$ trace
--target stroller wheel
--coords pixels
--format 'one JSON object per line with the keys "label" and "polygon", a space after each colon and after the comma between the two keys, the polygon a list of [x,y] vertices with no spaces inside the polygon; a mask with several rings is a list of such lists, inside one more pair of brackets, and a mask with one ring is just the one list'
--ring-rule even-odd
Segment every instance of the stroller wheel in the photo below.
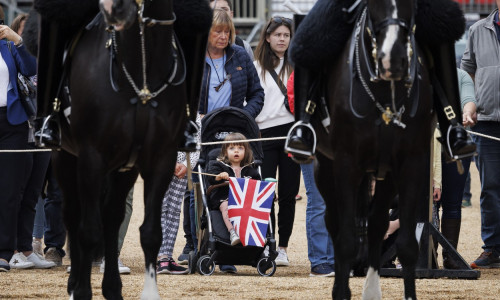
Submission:
{"label": "stroller wheel", "polygon": [[189,274],[194,274],[196,271],[196,258],[197,256],[194,251],[190,251],[189,253],[188,260],[188,266]]}
{"label": "stroller wheel", "polygon": [[204,255],[198,259],[197,266],[198,271],[201,275],[205,275],[209,276],[209,275],[213,274],[213,273],[215,269],[215,263],[213,260],[211,264],[209,264],[209,262],[211,258],[209,255]]}
{"label": "stroller wheel", "polygon": [[276,270],[276,265],[275,261],[271,260],[268,258],[262,258],[258,261],[257,266],[257,270],[260,275],[266,277],[273,276]]}

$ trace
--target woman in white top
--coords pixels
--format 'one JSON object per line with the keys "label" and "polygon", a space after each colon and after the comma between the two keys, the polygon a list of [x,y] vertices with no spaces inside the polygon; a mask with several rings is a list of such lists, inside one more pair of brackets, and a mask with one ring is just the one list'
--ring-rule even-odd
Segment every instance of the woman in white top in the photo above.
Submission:
{"label": "woman in white top", "polygon": [[[260,83],[265,92],[264,105],[260,113],[255,119],[261,131],[262,138],[286,136],[288,131],[295,121],[293,116],[284,104],[289,102],[285,97],[286,93],[286,83],[292,71],[292,67],[287,59],[288,49],[292,33],[292,19],[276,16],[269,20],[261,35],[260,40],[255,52],[255,59],[254,64],[260,79]],[[279,236],[277,266],[289,265],[288,257],[286,252],[292,231],[295,212],[295,197],[298,193],[300,181],[300,168],[284,151],[284,140],[274,140],[263,142],[264,155],[262,173],[263,178],[271,177],[276,179],[277,169],[279,174],[278,183],[279,206],[278,219],[278,232]],[[273,228],[275,227],[274,204],[271,213]]]}

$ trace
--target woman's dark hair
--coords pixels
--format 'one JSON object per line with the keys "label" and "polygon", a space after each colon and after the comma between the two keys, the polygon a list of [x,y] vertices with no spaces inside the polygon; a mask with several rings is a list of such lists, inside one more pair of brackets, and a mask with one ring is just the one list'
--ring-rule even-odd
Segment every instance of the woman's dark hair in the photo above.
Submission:
{"label": "woman's dark hair", "polygon": [[[265,82],[265,72],[268,71],[269,72],[275,69],[279,64],[280,59],[274,52],[271,47],[267,39],[277,28],[283,25],[290,29],[290,40],[292,37],[293,32],[292,27],[292,20],[290,19],[278,16],[276,16],[271,18],[267,24],[263,29],[261,33],[259,42],[255,51],[255,55],[256,59],[262,68],[262,77]],[[285,84],[289,78],[285,78],[285,74],[290,75],[293,69],[291,65],[288,61],[288,48],[285,52],[283,66],[278,75]]]}
{"label": "woman's dark hair", "polygon": [[19,34],[19,32],[18,32],[21,26],[21,23],[27,19],[28,15],[29,14],[19,14],[12,22],[10,26],[13,31]]}
{"label": "woman's dark hair", "polygon": [[227,155],[227,151],[228,147],[233,146],[243,146],[245,149],[245,155],[239,166],[243,166],[249,164],[253,162],[253,153],[251,148],[248,142],[244,141],[240,142],[242,140],[246,140],[246,137],[240,133],[235,132],[227,135],[224,139],[224,141],[237,141],[239,142],[222,144],[221,151],[218,160],[230,165]]}

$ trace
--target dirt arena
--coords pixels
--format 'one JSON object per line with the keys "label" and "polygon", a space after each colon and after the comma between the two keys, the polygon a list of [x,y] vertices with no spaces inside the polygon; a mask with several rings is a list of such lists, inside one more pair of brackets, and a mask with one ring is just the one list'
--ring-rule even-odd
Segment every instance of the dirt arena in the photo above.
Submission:
{"label": "dirt arena", "polygon": [[[218,268],[212,276],[190,275],[159,275],[158,280],[160,295],[165,299],[202,299],[235,299],[323,299],[330,298],[334,278],[325,278],[309,277],[310,265],[307,256],[307,247],[305,227],[305,217],[306,199],[297,202],[295,224],[288,251],[291,264],[289,267],[279,267],[273,277],[265,278],[258,275],[255,268],[238,266],[238,273],[234,275],[219,273]],[[64,266],[48,270],[13,270],[7,273],[0,273],[0,299],[67,299],[66,286],[68,276],[66,269],[70,260],[64,259]],[[481,277],[477,280],[437,279],[417,279],[417,294],[420,299],[500,299],[500,269],[481,270]],[[132,271],[131,275],[122,276],[124,299],[139,299],[144,280],[143,265],[143,255],[139,242],[139,227],[142,221],[143,211],[142,199],[143,183],[140,179],[135,186],[133,216],[122,252],[122,260]],[[467,262],[473,261],[481,252],[479,197],[480,188],[477,169],[472,165],[472,207],[463,209],[462,229],[458,248],[460,253]],[[403,284],[400,278],[381,278],[383,299],[401,299],[403,295]],[[92,275],[93,294],[96,299],[103,299],[100,288],[102,276],[97,268],[93,268]],[[354,299],[360,299],[364,278],[352,278],[350,284]],[[183,232],[180,228],[173,257],[177,258],[184,245]],[[305,191],[302,186],[300,194],[305,198]]]}

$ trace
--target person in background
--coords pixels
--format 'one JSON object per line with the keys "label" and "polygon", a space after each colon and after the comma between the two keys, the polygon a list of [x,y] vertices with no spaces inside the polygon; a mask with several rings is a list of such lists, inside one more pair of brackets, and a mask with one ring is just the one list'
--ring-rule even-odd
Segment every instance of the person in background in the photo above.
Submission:
{"label": "person in background", "polygon": [[[306,234],[308,246],[308,256],[311,266],[310,277],[330,277],[335,275],[334,266],[334,252],[333,243],[325,224],[325,216],[326,206],[324,200],[318,190],[316,184],[314,176],[314,162],[306,164],[300,164],[304,183],[306,190],[307,201],[306,208]],[[293,71],[287,83],[288,100],[291,113],[294,113],[294,75]]]}
{"label": "person in background", "polygon": [[[247,139],[242,133],[230,133],[224,139],[224,141],[235,141],[231,143],[222,144],[221,150],[219,155],[215,161],[211,161],[208,168],[207,173],[215,175],[208,177],[209,186],[216,186],[225,182],[229,181],[229,177],[240,178],[251,178],[257,180],[262,180],[258,171],[253,165],[253,153],[248,142],[235,142]],[[241,243],[240,238],[229,218],[228,209],[229,185],[225,186],[216,187],[211,191],[208,203],[210,210],[220,210],[225,225],[230,235],[231,247]]]}
{"label": "person in background", "polygon": [[[212,9],[222,9],[226,11],[233,20],[233,18],[234,14],[232,8],[231,0],[210,0],[210,5]],[[244,48],[253,62],[254,58],[254,54],[252,49],[249,43],[246,41],[240,38],[239,36],[235,35],[235,44]]]}
{"label": "person in background", "polygon": [[[496,0],[497,8],[487,17],[470,26],[468,39],[460,68],[468,73],[475,82],[475,93],[477,104],[477,122],[474,128],[475,132],[500,139],[500,86],[498,82],[500,67],[500,31],[498,8],[500,8],[500,0]],[[500,268],[500,179],[500,141],[474,134],[473,139],[477,146],[476,166],[479,172],[481,187],[480,203],[481,213],[481,237],[483,241],[483,251],[477,259],[471,263],[471,268]]]}
{"label": "person in background", "polygon": [[[205,67],[202,84],[199,108],[199,112],[202,116],[218,108],[228,106],[232,106],[240,108],[246,111],[254,118],[261,112],[264,101],[264,92],[259,82],[259,78],[251,59],[243,48],[234,44],[235,33],[235,29],[231,18],[225,10],[215,8],[214,13],[212,26],[209,35],[206,53]],[[236,267],[229,265],[220,265],[221,272],[236,272]],[[192,192],[191,200],[194,208],[194,195]],[[194,224],[192,227],[193,240],[195,236]],[[191,219],[193,225],[194,223],[194,215]]]}
{"label": "person in background", "polygon": [[[183,225],[184,235],[186,242],[182,252],[178,257],[178,261],[180,265],[188,264],[188,260],[190,251],[194,251],[196,243],[195,225],[191,225],[191,219],[195,220],[194,219],[194,201],[190,202],[193,197],[190,196],[190,191],[186,191],[185,202],[183,206]],[[233,15],[232,5],[230,0],[210,0],[210,7],[213,9],[221,9],[226,11],[232,19]],[[249,43],[239,37],[240,36],[235,35],[235,44],[244,48],[253,62],[254,56],[253,51]],[[195,180],[197,180],[197,176],[194,176]]]}
{"label": "person in background", "polygon": [[264,104],[264,92],[259,82],[259,78],[250,58],[243,48],[234,44],[235,32],[234,26],[232,20],[226,11],[221,9],[215,9],[212,26],[209,35],[206,53],[206,62],[202,84],[199,111],[202,116],[218,108],[228,106],[232,106],[240,108],[246,111],[254,118],[260,113]]}
{"label": "person in background", "polygon": [[[288,102],[286,92],[286,84],[292,71],[292,67],[289,62],[287,56],[288,47],[292,36],[292,19],[276,16],[268,21],[261,34],[259,42],[255,52],[256,59],[254,63],[265,94],[264,107],[255,120],[260,130],[262,138],[286,136],[294,121],[294,117],[286,107]],[[300,183],[300,168],[284,151],[284,141],[280,140],[266,141],[262,143],[264,154],[262,169],[262,178],[276,178],[277,172],[279,173],[278,180],[278,232],[279,236],[278,255],[275,261],[278,266],[289,266],[289,261],[287,253],[288,243],[292,232],[295,213],[296,198]],[[276,223],[275,211],[273,202],[271,216],[273,229]]]}
{"label": "person in background", "polygon": [[[174,175],[163,200],[161,215],[162,231],[162,243],[159,251],[158,258],[157,274],[187,274],[189,269],[179,266],[172,257],[180,221],[180,215],[182,202],[185,194],[187,183],[187,168],[188,166],[186,153],[182,152],[178,152],[176,165]],[[190,153],[190,167],[193,168],[198,162],[200,151]],[[199,115],[197,117],[197,126],[201,129],[201,119]],[[196,140],[198,144],[201,141],[200,132],[197,133]]]}
{"label": "person in background", "polygon": [[[471,162],[471,157],[462,159],[462,163],[464,171],[462,175],[458,172],[456,164],[453,163],[443,164],[442,169],[442,193],[440,203],[442,207],[441,226],[441,231],[443,235],[451,244],[455,249],[457,248],[461,224],[461,211],[462,201],[465,183],[469,170]],[[458,69],[457,73],[463,114],[463,126],[473,126],[476,121],[476,104],[474,92],[474,85],[472,79],[465,71]],[[460,269],[460,267],[454,263],[444,248],[442,253],[443,261],[443,267],[447,269]],[[444,153],[442,159],[445,160]]]}
{"label": "person in background", "polygon": [[[0,190],[2,194],[0,198],[0,255],[0,271],[8,271],[12,268],[51,267],[36,254],[32,250],[32,235],[34,215],[36,200],[29,202],[27,198],[23,198],[27,175],[31,169],[30,154],[23,152],[0,153]],[[29,127],[27,114],[23,107],[19,98],[17,83],[17,76],[18,72],[28,77],[36,75],[36,58],[30,55],[23,44],[22,37],[8,26],[3,24],[4,16],[3,10],[0,6],[0,51],[1,55],[0,64],[0,150],[24,150],[28,148]]]}
{"label": "person in background", "polygon": [[[32,166],[24,190],[23,198],[27,198],[25,203],[36,202],[33,232],[33,238],[32,245],[33,251],[40,257],[44,257],[42,242],[44,226],[45,224],[44,201],[41,195],[43,185],[50,160],[51,154],[50,152],[28,152],[29,160],[28,164]],[[28,15],[26,14],[20,14],[11,22],[11,28],[21,36],[23,32],[25,23]],[[30,132],[29,149],[36,149],[33,138],[34,124],[34,117],[29,120],[30,126]],[[32,80],[36,83],[36,76],[32,76]]]}

